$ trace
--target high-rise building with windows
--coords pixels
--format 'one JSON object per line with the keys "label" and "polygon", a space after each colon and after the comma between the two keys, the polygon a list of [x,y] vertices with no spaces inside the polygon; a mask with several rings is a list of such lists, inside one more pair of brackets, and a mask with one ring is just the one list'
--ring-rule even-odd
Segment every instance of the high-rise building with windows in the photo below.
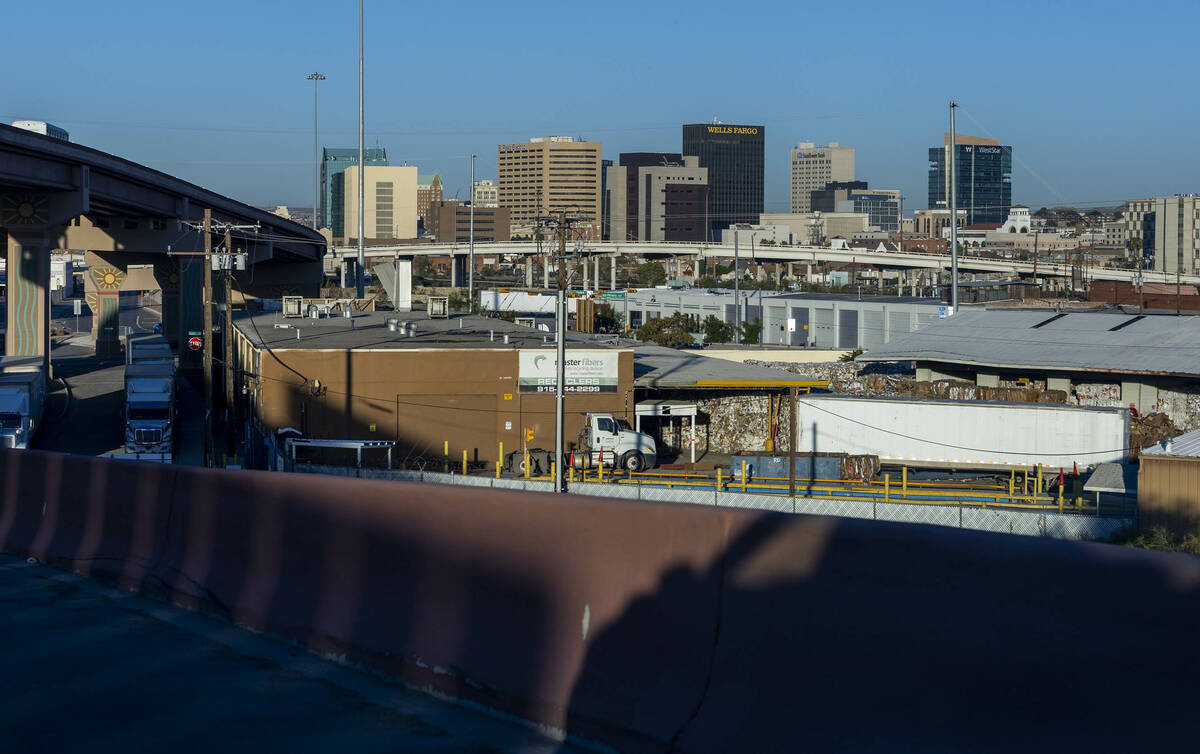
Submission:
{"label": "high-rise building with windows", "polygon": [[[960,134],[956,136],[956,159],[957,208],[967,211],[967,224],[988,223],[1003,224],[1008,216],[1011,203],[1012,146],[1000,145],[997,140]],[[950,133],[944,133],[944,146],[929,148],[928,205],[930,209],[949,209],[950,180],[948,168],[950,149]]]}
{"label": "high-rise building with windows", "polygon": [[418,174],[417,191],[417,204],[418,218],[428,226],[429,222],[429,216],[435,204],[443,201],[444,197],[443,184],[438,173]]}
{"label": "high-rise building with windows", "polygon": [[[417,166],[383,166],[371,165],[364,168],[364,240],[383,239],[412,239],[417,237]],[[353,165],[334,178],[334,199],[341,199],[343,209],[331,229],[335,238],[356,239],[358,230],[357,199],[358,166]]]}
{"label": "high-rise building with windows", "polygon": [[817,146],[811,142],[801,142],[790,151],[791,176],[790,185],[790,212],[795,213],[806,213],[814,209],[811,205],[811,192],[824,190],[827,184],[834,182],[842,183],[855,181],[855,148],[841,146],[836,142],[831,142],[826,146]]}
{"label": "high-rise building with windows", "polygon": [[1178,195],[1174,196],[1130,201],[1126,202],[1123,214],[1124,230],[1124,245],[1128,248],[1140,247],[1146,268],[1165,273],[1200,274],[1200,195]]}
{"label": "high-rise building with windows", "polygon": [[602,211],[601,142],[576,141],[573,137],[553,136],[534,138],[527,143],[498,144],[497,202],[499,206],[510,208],[514,235],[528,235],[539,216],[566,212],[575,218],[574,226],[582,238],[599,239]]}
{"label": "high-rise building with windows", "polygon": [[[322,227],[334,229],[335,215],[341,216],[343,205],[341,200],[335,201],[333,195],[335,178],[352,165],[357,165],[358,155],[358,148],[331,148],[325,147],[323,153],[320,168],[320,196],[321,205],[318,216]],[[389,164],[386,149],[379,147],[364,149],[364,165],[385,165]]]}
{"label": "high-rise building with windows", "polygon": [[497,187],[495,181],[488,179],[481,179],[475,181],[472,192],[472,197],[471,202],[478,208],[494,208],[498,206],[498,198]]}
{"label": "high-rise building with windows", "polygon": [[707,218],[708,240],[720,238],[719,231],[735,223],[756,223],[764,208],[764,149],[765,127],[758,125],[730,125],[719,123],[683,125],[682,154],[698,157],[698,167],[707,169],[708,189],[706,196],[704,213]]}
{"label": "high-rise building with windows", "polygon": [[698,157],[664,153],[622,153],[619,164],[606,169],[609,213],[608,238],[615,241],[704,241],[707,230],[703,211],[708,188],[707,169],[698,166]]}

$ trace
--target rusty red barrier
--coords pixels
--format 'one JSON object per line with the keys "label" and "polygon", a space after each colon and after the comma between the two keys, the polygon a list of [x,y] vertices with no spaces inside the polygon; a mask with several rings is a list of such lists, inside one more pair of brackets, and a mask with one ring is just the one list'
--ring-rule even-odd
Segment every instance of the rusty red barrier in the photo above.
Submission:
{"label": "rusty red barrier", "polygon": [[412,683],[607,743],[622,751],[768,751],[905,748],[959,750],[1079,748],[1089,742],[1103,749],[1158,750],[1190,740],[1191,680],[1200,669],[1193,628],[1200,623],[1200,560],[1099,545],[926,527],[430,485],[297,475],[176,468],[0,450],[0,545],[147,591],[387,672]]}

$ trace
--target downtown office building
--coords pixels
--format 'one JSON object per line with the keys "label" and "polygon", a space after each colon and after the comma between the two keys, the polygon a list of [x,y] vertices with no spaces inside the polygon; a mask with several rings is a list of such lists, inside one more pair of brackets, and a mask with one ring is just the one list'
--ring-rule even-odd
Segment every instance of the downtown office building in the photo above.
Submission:
{"label": "downtown office building", "polygon": [[[982,223],[1003,224],[1007,218],[1011,204],[1012,146],[1000,145],[997,140],[960,134],[956,136],[956,163],[957,209],[966,211],[968,225]],[[945,133],[943,146],[929,148],[928,208],[933,209],[949,209],[950,181],[948,168],[950,149],[950,133]]]}
{"label": "downtown office building", "polygon": [[[321,206],[318,215],[321,227],[333,229],[335,226],[344,229],[344,197],[334,198],[334,189],[339,177],[348,167],[357,165],[358,157],[358,148],[331,148],[327,147],[323,149],[320,167],[320,188]],[[381,147],[364,148],[364,166],[385,166],[389,165],[386,149]]]}
{"label": "downtown office building", "polygon": [[682,155],[698,157],[698,167],[707,169],[708,188],[704,210],[709,240],[720,240],[720,231],[736,223],[757,223],[764,207],[764,149],[765,127],[758,125],[729,125],[717,123],[683,125]]}

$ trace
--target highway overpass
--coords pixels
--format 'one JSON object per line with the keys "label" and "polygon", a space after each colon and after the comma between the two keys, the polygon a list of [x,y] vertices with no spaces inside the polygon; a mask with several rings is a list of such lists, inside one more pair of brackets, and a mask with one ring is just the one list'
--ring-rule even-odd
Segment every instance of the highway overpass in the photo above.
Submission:
{"label": "highway overpass", "polygon": [[[218,225],[232,224],[232,247],[249,255],[249,269],[237,279],[248,292],[271,296],[290,289],[314,294],[321,281],[320,265],[327,246],[323,237],[311,229],[153,169],[92,148],[0,124],[0,230],[6,241],[7,296],[6,355],[45,356],[49,347],[49,255],[57,249],[84,252],[90,269],[85,287],[93,318],[98,352],[114,351],[119,292],[155,286],[164,292],[164,332],[173,342],[185,332],[200,330],[202,268],[203,235],[197,228],[207,208]],[[215,234],[214,246],[220,246],[224,236]]]}
{"label": "highway overpass", "polygon": [[[738,254],[742,260],[764,263],[864,263],[887,269],[915,271],[951,269],[951,255],[920,252],[881,251],[869,248],[836,248],[809,246],[757,246],[753,249],[741,247]],[[686,242],[587,242],[575,246],[571,251],[583,257],[615,257],[619,255],[640,257],[709,259],[725,261],[734,258],[733,245]],[[456,274],[461,275],[469,249],[468,243],[416,244],[370,246],[364,252],[368,258],[454,257],[456,264]],[[1033,277],[1034,263],[963,255],[959,259],[959,271],[967,273],[993,273],[998,275]],[[533,257],[550,253],[549,244],[529,242],[506,242],[502,243],[475,244],[475,254]],[[1134,281],[1139,272],[1090,266],[1086,270],[1087,278],[1094,280]],[[1074,269],[1070,264],[1038,262],[1037,276],[1070,278]],[[1145,270],[1145,282],[1175,283],[1176,276]],[[357,258],[357,247],[339,247],[334,249],[334,258],[340,260]],[[1200,284],[1200,276],[1184,275],[1180,281],[1186,284]],[[527,285],[534,284],[527,273]]]}

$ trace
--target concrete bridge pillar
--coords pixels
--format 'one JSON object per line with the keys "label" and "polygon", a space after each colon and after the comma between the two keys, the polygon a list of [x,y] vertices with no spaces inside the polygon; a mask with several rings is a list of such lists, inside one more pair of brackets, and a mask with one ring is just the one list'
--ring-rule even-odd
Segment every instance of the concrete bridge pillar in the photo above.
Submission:
{"label": "concrete bridge pillar", "polygon": [[550,255],[543,255],[543,289],[550,289]]}
{"label": "concrete bridge pillar", "polygon": [[593,280],[595,289],[599,290],[601,288],[600,275],[600,256],[593,256]]}
{"label": "concrete bridge pillar", "polygon": [[589,260],[585,257],[581,266],[582,268],[582,287],[585,291],[589,289],[589,281],[588,277],[589,269]]}
{"label": "concrete bridge pillar", "polygon": [[610,290],[616,290],[617,286],[617,259],[616,255],[610,256]]}
{"label": "concrete bridge pillar", "polygon": [[5,356],[37,356],[48,357],[50,345],[49,333],[50,317],[49,277],[50,263],[49,239],[44,231],[10,231],[6,235],[7,309],[5,344]]}
{"label": "concrete bridge pillar", "polygon": [[525,280],[524,284],[526,288],[532,288],[533,284],[533,274],[534,258],[530,255],[526,255],[524,258],[524,276]]}

